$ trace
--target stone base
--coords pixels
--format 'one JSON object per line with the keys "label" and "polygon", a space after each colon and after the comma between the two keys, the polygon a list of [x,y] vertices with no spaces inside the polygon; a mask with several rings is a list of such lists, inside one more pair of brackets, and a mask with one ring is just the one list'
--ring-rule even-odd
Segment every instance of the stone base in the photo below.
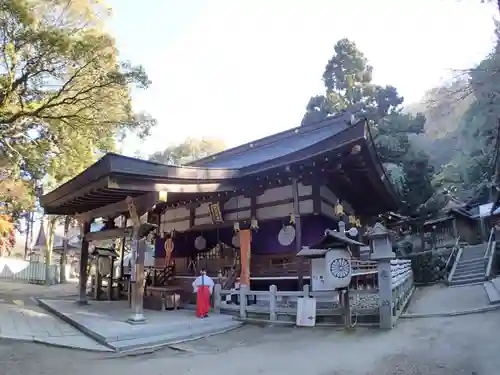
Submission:
{"label": "stone base", "polygon": [[147,323],[147,320],[143,314],[134,314],[125,321],[128,323],[134,325]]}
{"label": "stone base", "polygon": [[146,311],[147,320],[140,319],[142,314],[132,314],[127,301],[93,301],[85,306],[80,306],[72,301],[64,300],[52,300],[36,299],[40,306],[67,322],[101,344],[117,352],[126,353],[139,352],[146,349],[157,348],[175,343],[193,340],[225,332],[240,327],[242,323],[233,320],[231,316],[226,316],[222,314],[211,314],[208,318],[202,319],[196,317],[193,311],[180,310],[166,311]]}

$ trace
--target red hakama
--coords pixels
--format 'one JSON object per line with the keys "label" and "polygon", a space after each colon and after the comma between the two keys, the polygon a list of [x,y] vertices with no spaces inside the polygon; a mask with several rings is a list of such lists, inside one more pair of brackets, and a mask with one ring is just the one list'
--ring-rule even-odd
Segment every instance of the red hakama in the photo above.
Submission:
{"label": "red hakama", "polygon": [[197,294],[197,303],[196,316],[200,318],[203,318],[207,316],[210,308],[210,289],[207,285],[202,285],[198,287]]}

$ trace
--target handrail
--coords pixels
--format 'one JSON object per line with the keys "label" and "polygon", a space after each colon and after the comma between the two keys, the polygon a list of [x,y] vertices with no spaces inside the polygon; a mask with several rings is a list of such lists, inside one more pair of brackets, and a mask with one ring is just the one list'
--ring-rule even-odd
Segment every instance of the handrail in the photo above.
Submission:
{"label": "handrail", "polygon": [[491,272],[492,267],[496,253],[496,240],[493,239],[494,231],[495,231],[495,227],[493,227],[490,233],[490,237],[486,251],[487,254],[488,252],[488,260],[485,272],[485,278],[488,279],[490,278]]}
{"label": "handrail", "polygon": [[447,270],[450,263],[453,256],[458,249],[459,248],[458,244],[459,245],[460,236],[458,236],[453,247],[451,252],[447,260],[445,267]]}
{"label": "handrail", "polygon": [[448,283],[451,283],[452,279],[453,276],[456,270],[458,264],[463,252],[463,247],[459,247],[459,250],[456,257],[451,270],[448,276],[448,280],[447,278]]}
{"label": "handrail", "polygon": [[493,238],[494,232],[494,228],[495,227],[491,228],[489,237],[487,246],[485,252],[484,257],[485,259],[489,257],[489,252],[491,243]]}

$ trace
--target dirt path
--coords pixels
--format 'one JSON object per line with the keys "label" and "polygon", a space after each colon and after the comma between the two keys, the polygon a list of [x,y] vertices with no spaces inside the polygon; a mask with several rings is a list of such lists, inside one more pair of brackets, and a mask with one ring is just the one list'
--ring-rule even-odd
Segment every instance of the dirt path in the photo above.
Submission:
{"label": "dirt path", "polygon": [[35,374],[67,375],[70,368],[72,375],[109,372],[125,375],[140,374],[156,375],[174,373],[178,375],[202,373],[206,375],[234,374],[243,375],[257,374],[320,375],[469,375],[498,375],[500,338],[496,333],[500,327],[500,312],[445,318],[417,319],[400,321],[396,328],[389,332],[359,328],[350,333],[329,329],[304,329],[247,327],[231,333],[181,345],[184,352],[167,349],[146,356],[121,358],[111,358],[105,355],[8,342],[0,342],[0,359],[3,375],[28,375]]}

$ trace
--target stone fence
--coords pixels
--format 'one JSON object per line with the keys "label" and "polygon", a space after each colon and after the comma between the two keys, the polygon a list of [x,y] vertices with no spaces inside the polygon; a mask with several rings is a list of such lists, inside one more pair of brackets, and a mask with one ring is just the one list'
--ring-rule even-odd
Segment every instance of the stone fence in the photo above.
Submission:
{"label": "stone fence", "polygon": [[[363,325],[377,325],[383,328],[391,328],[395,323],[409,301],[414,289],[412,268],[410,260],[389,260],[390,273],[378,272],[378,287],[352,284],[347,291],[337,291],[319,292],[311,291],[309,285],[305,285],[302,291],[278,291],[275,285],[271,285],[268,291],[260,291],[250,290],[244,285],[238,290],[222,290],[220,284],[216,285],[214,295],[214,307],[216,311],[235,315],[244,320],[252,320],[295,324],[297,313],[297,299],[302,298],[316,298],[316,324]],[[348,298],[342,298],[344,293],[348,293]]]}

